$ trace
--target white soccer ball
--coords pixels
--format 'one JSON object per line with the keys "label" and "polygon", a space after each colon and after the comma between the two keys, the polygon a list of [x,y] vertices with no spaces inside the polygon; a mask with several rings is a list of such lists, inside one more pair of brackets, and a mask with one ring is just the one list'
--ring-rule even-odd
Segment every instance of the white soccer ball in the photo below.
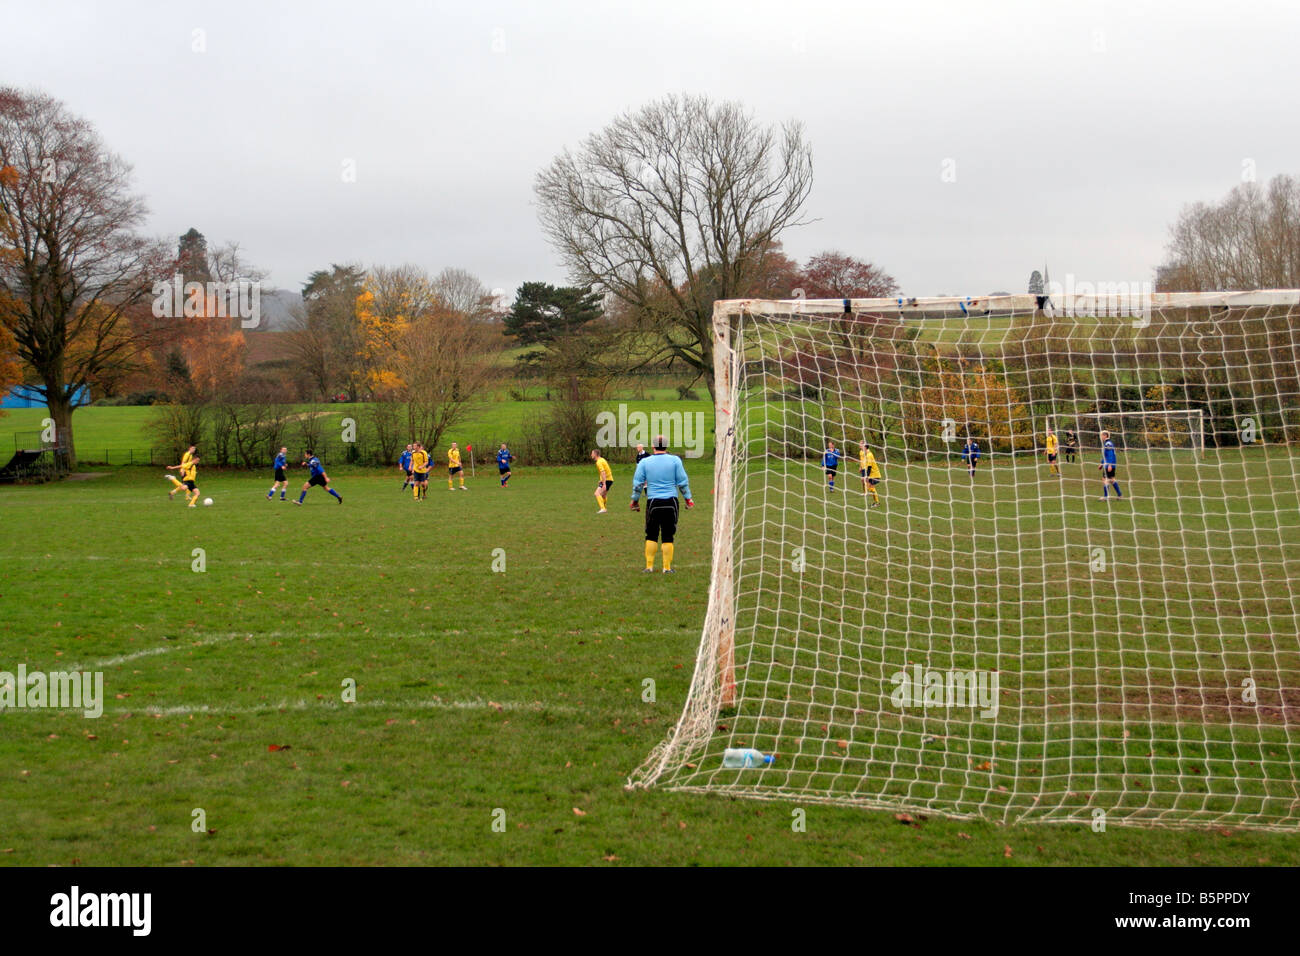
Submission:
{"label": "white soccer ball", "polygon": [[210,498],[205,498],[203,503],[205,506],[209,506],[213,505],[213,499],[209,497]]}

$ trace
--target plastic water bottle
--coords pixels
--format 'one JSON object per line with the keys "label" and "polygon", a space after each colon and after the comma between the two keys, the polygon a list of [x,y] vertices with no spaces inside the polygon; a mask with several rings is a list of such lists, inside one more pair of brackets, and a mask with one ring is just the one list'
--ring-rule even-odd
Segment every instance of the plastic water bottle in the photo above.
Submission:
{"label": "plastic water bottle", "polygon": [[761,767],[771,764],[775,758],[771,755],[767,755],[756,749],[750,748],[728,748],[724,750],[722,765],[725,768],[746,768]]}

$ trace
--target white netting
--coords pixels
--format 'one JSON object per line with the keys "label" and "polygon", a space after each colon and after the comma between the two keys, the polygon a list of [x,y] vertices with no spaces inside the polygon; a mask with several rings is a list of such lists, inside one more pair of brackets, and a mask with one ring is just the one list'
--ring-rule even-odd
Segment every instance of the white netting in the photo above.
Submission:
{"label": "white netting", "polygon": [[[1122,822],[1294,827],[1300,815],[1300,588],[1300,292],[1158,295],[1109,315],[1089,302],[1050,303],[1029,296],[936,300],[719,303],[715,315],[718,447],[713,575],[709,609],[691,693],[675,731],[633,776],[629,784],[975,816],[1001,821]],[[779,754],[768,769],[722,769],[722,749],[741,745]],[[881,472],[879,508],[859,474],[859,442],[871,448]],[[1112,433],[1121,497],[1103,483],[1101,430]],[[828,439],[845,454],[830,491],[822,459]],[[981,450],[974,476],[961,450],[972,438]],[[1060,443],[1055,467],[1045,459],[1048,426]]]}

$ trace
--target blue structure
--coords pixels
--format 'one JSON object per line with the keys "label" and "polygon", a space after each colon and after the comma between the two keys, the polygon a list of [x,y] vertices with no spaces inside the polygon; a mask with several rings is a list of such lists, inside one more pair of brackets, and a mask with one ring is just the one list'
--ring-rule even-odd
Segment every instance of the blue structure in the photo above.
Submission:
{"label": "blue structure", "polygon": [[[0,401],[0,408],[46,408],[46,402],[39,389],[29,386],[18,385],[12,388]],[[90,397],[86,385],[77,389],[74,395],[73,403],[77,408],[90,404]]]}

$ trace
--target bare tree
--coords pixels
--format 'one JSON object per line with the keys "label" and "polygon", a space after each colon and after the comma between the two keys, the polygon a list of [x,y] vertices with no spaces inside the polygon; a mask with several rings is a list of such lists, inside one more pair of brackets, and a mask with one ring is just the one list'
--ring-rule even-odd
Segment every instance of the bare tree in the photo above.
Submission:
{"label": "bare tree", "polygon": [[775,129],[763,127],[739,104],[692,96],[670,96],[622,116],[586,140],[576,154],[566,150],[538,175],[535,187],[543,229],[559,251],[574,284],[607,292],[626,303],[643,327],[651,330],[659,359],[677,358],[699,372],[713,390],[711,312],[715,299],[749,296],[784,228],[802,223],[801,211],[812,185],[811,155],[800,124],[792,122]]}
{"label": "bare tree", "polygon": [[1157,270],[1158,291],[1201,291],[1294,288],[1300,285],[1300,178],[1278,174],[1263,189],[1257,183],[1244,183],[1234,188],[1217,204],[1196,203],[1185,207],[1172,227],[1165,261]]}
{"label": "bare tree", "polygon": [[171,258],[165,246],[135,234],[147,213],[142,199],[130,191],[130,166],[108,149],[88,122],[68,112],[62,103],[45,94],[0,87],[0,185],[0,245],[7,253],[0,256],[0,300],[9,303],[2,320],[16,341],[19,357],[29,368],[48,405],[67,467],[76,462],[71,420],[78,392],[104,371],[132,365],[147,344],[130,323],[129,312],[150,298],[154,281],[166,277]]}
{"label": "bare tree", "polygon": [[436,447],[448,430],[461,420],[487,386],[496,380],[500,373],[497,358],[503,346],[501,335],[489,326],[448,311],[440,312],[409,323],[401,329],[397,343],[387,356],[387,365],[398,383],[393,395],[405,400],[408,414],[409,435],[431,448]]}
{"label": "bare tree", "polygon": [[442,270],[433,280],[433,289],[444,309],[474,320],[487,320],[492,318],[491,297],[488,289],[473,273],[461,268],[449,267]]}

